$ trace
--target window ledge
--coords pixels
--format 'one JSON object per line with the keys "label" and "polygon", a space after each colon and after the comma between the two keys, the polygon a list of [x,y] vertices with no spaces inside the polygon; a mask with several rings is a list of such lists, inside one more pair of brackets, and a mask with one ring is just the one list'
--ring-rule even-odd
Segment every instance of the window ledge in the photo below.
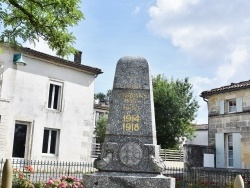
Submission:
{"label": "window ledge", "polygon": [[42,153],[42,157],[46,157],[57,158],[59,156],[55,154],[50,154]]}
{"label": "window ledge", "polygon": [[63,112],[61,111],[56,110],[52,109],[48,109],[47,107],[46,111],[50,113],[57,114],[61,114]]}
{"label": "window ledge", "polygon": [[221,114],[209,114],[208,117],[222,116],[226,116],[224,117],[228,116],[241,115],[245,114],[249,114],[250,112],[250,111],[245,111],[241,112],[236,112]]}
{"label": "window ledge", "polygon": [[0,102],[3,102],[10,103],[10,100],[2,98],[0,98]]}

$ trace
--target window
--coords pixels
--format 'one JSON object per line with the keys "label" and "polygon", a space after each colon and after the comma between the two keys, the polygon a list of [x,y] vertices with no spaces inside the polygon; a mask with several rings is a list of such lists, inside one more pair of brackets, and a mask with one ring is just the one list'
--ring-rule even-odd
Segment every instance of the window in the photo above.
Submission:
{"label": "window", "polygon": [[27,125],[25,124],[16,123],[15,125],[14,134],[13,149],[12,153],[12,157],[23,158],[25,158],[25,154],[26,146],[25,148],[27,141]]}
{"label": "window", "polygon": [[95,124],[96,125],[98,120],[106,114],[104,112],[96,111]]}
{"label": "window", "polygon": [[223,168],[227,167],[230,168],[242,168],[241,161],[241,134],[239,133],[229,133],[231,134],[225,133],[216,133],[215,136],[216,159],[216,168]]}
{"label": "window", "polygon": [[225,100],[220,100],[219,103],[219,114],[224,114],[231,113],[242,112],[243,110],[243,106],[242,108],[243,102],[241,96],[240,98],[236,98],[224,101]]}
{"label": "window", "polygon": [[53,129],[44,129],[43,143],[42,148],[42,153],[53,154],[57,154],[59,138],[59,130]]}
{"label": "window", "polygon": [[226,145],[227,161],[227,166],[230,167],[234,167],[233,162],[233,138],[232,134],[227,134],[225,140],[226,138]]}
{"label": "window", "polygon": [[228,112],[231,113],[236,112],[236,99],[231,99],[233,100],[229,100],[228,103]]}
{"label": "window", "polygon": [[63,84],[59,82],[51,81],[49,87],[48,104],[48,108],[51,109],[60,111],[61,109],[62,93],[62,88]]}

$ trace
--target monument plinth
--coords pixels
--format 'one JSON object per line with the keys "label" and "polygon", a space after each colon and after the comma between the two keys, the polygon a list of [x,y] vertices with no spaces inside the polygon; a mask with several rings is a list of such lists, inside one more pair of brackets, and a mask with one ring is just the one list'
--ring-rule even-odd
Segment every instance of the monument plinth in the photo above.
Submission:
{"label": "monument plinth", "polygon": [[162,176],[161,173],[164,169],[164,164],[159,155],[159,147],[156,142],[156,135],[154,111],[151,76],[149,70],[148,62],[143,58],[139,57],[124,57],[119,60],[117,64],[113,87],[110,104],[110,110],[108,120],[108,125],[106,131],[105,140],[102,146],[101,154],[99,158],[95,160],[94,165],[100,171],[93,174],[85,176],[86,180],[86,187],[92,187],[94,186],[100,188],[107,187],[118,188],[122,187],[126,188],[129,187],[133,188],[146,187],[165,187],[163,188],[174,187],[174,179]]}

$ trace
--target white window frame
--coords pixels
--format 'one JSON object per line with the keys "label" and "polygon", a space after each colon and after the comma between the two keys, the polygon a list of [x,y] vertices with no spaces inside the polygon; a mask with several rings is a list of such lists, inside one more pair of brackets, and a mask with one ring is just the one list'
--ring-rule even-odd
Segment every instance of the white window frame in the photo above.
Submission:
{"label": "white window frame", "polygon": [[[237,112],[237,108],[236,99],[231,99],[229,100],[228,101],[228,113],[233,113]],[[234,104],[235,105],[230,105],[230,103]]]}
{"label": "white window frame", "polygon": [[[52,80],[49,81],[48,93],[47,104],[47,108],[51,110],[60,111],[62,110],[62,106],[63,90],[63,83],[61,82],[56,81]],[[57,100],[57,106],[58,107],[54,108],[55,98],[55,86],[59,86],[59,88]],[[51,84],[53,86],[52,91],[52,95],[50,98],[50,88]],[[48,101],[52,100],[51,101],[51,102]]]}
{"label": "white window frame", "polygon": [[[216,157],[216,168],[242,168],[241,155],[241,133],[215,133],[215,137]],[[229,150],[233,151],[233,155],[230,156],[230,158],[228,156],[229,152],[228,154],[229,147],[228,149],[228,135],[232,135],[232,140],[230,140],[231,146],[234,146]],[[229,166],[229,159],[231,159],[233,159],[233,163]]]}
{"label": "white window frame", "polygon": [[[56,155],[56,156],[58,155],[59,145],[60,130],[58,129],[44,128],[43,135],[42,149],[42,153],[46,155]],[[51,139],[51,137],[52,131],[56,131],[57,135],[56,136],[55,151],[55,153],[50,153]],[[47,130],[49,131],[49,136],[47,146],[47,152],[43,152],[44,138],[44,131]]]}
{"label": "white window frame", "polygon": [[[233,145],[233,135],[231,134],[225,134],[225,138],[226,150],[226,163],[228,168],[233,168],[234,166],[234,156],[233,152],[234,154],[233,148],[234,150]],[[231,156],[230,154],[231,152]]]}

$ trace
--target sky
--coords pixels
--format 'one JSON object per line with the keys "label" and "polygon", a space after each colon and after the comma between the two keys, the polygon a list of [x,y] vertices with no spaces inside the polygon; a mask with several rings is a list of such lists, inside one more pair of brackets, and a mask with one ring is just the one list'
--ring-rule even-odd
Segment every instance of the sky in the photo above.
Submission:
{"label": "sky", "polygon": [[[121,57],[129,55],[138,56],[143,56],[149,62],[152,76],[156,76],[162,74],[169,79],[183,79],[188,76],[190,82],[193,86],[194,97],[198,101],[200,106],[194,123],[207,123],[207,104],[199,95],[203,91],[250,79],[250,0],[243,0],[231,1],[225,0],[121,0],[83,0],[80,6],[85,18],[75,27],[70,29],[77,39],[74,47],[83,52],[82,59],[82,64],[102,69],[104,73],[98,76],[95,81],[95,93],[101,92],[105,93],[112,88],[116,64]],[[35,48],[26,43],[27,46],[46,53],[55,54],[48,49],[44,42],[40,42]]]}

